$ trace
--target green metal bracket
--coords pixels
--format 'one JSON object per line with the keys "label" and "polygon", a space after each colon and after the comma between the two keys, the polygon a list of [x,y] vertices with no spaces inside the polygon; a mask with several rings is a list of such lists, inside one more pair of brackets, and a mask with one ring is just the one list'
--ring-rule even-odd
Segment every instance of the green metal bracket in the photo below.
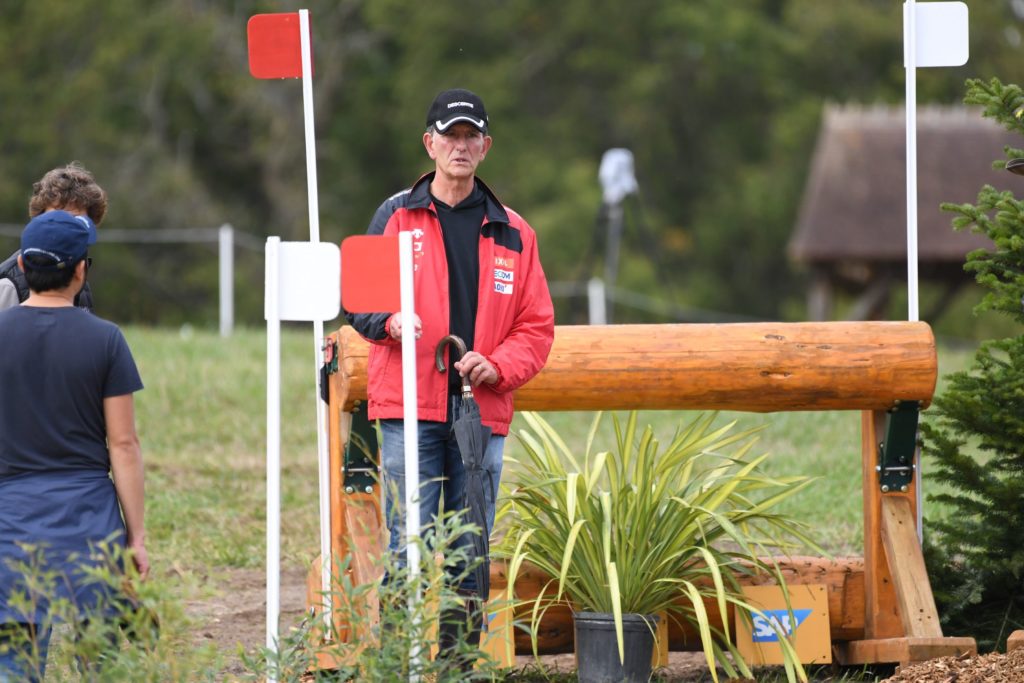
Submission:
{"label": "green metal bracket", "polygon": [[324,347],[324,360],[328,374],[334,374],[338,372],[339,364],[338,343],[333,340],[329,340]]}
{"label": "green metal bracket", "polygon": [[324,360],[323,364],[320,369],[319,377],[320,395],[322,401],[329,404],[329,376],[338,372],[338,345],[336,341],[327,338],[322,348]]}
{"label": "green metal bracket", "polygon": [[377,465],[378,441],[375,426],[367,419],[365,407],[357,404],[353,410],[349,439],[344,450],[342,480],[345,493],[370,493],[377,482]]}
{"label": "green metal bracket", "polygon": [[917,443],[917,436],[920,405],[919,401],[897,401],[886,417],[885,435],[884,440],[879,445],[879,465],[875,468],[879,475],[879,483],[882,493],[906,492],[914,478]]}

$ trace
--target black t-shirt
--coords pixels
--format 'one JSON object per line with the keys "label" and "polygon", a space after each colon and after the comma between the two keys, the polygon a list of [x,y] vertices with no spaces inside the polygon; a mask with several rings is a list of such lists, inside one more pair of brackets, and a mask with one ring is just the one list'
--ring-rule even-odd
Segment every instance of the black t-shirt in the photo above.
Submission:
{"label": "black t-shirt", "polygon": [[105,398],[129,394],[142,389],[143,385],[127,343],[118,327],[79,308],[69,307],[52,308],[17,306],[0,313],[0,479],[22,473],[72,469],[109,469],[110,465],[103,402]]}
{"label": "black t-shirt", "polygon": [[[479,278],[479,237],[485,213],[485,194],[475,183],[472,193],[455,207],[450,207],[433,196],[433,203],[437,210],[443,236],[448,270],[449,300],[449,333],[459,336],[466,344],[468,351],[473,349],[478,298]],[[453,346],[449,355],[449,392],[455,395],[461,391],[461,380],[452,363]]]}

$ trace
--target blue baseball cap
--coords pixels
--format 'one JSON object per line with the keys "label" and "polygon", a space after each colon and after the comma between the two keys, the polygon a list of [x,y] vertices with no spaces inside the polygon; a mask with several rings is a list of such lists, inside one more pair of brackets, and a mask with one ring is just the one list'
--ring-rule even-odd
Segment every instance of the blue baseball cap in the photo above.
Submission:
{"label": "blue baseball cap", "polygon": [[[98,237],[95,225],[87,215],[77,216],[62,210],[55,210],[45,212],[32,219],[24,229],[21,238],[21,255],[34,257],[31,265],[25,260],[25,266],[37,270],[59,270],[70,266],[83,258],[87,252],[89,245],[94,244]],[[47,265],[41,265],[39,261],[48,261]]]}

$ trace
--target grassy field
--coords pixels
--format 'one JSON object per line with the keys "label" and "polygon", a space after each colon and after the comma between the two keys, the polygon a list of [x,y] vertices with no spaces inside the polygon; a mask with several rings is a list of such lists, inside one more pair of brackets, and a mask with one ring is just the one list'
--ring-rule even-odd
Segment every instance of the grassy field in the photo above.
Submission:
{"label": "grassy field", "polygon": [[[137,395],[137,416],[147,469],[148,544],[156,578],[183,603],[216,589],[216,576],[221,570],[264,566],[266,364],[264,331],[240,329],[228,340],[206,331],[127,328],[126,332],[147,388]],[[799,474],[815,477],[817,481],[786,509],[809,524],[814,538],[835,555],[862,553],[859,412],[822,413],[720,414],[720,423],[737,420],[741,426],[765,425],[754,453],[769,452],[768,470],[778,474]],[[318,548],[317,458],[315,437],[314,352],[311,328],[304,325],[285,329],[282,338],[282,555],[286,569],[306,569]],[[593,416],[588,413],[545,414],[569,443],[582,442]],[[660,438],[669,439],[677,426],[692,415],[666,412],[643,413],[641,421],[653,423]],[[964,366],[971,356],[969,350],[940,350],[941,375]],[[510,438],[506,452],[514,457],[520,446]],[[188,643],[187,635],[181,632],[178,643]]]}

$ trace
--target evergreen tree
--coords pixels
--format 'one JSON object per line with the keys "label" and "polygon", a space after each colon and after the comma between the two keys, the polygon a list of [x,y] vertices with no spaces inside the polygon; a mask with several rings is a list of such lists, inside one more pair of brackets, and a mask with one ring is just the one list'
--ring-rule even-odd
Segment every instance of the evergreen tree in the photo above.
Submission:
{"label": "evergreen tree", "polygon": [[[936,596],[947,632],[974,635],[982,648],[1000,648],[1011,631],[1024,627],[1024,550],[1020,541],[1024,524],[1024,335],[983,343],[968,370],[950,375],[948,389],[936,399],[922,430],[925,454],[935,460],[933,478],[942,483],[946,491],[928,497],[951,511],[947,518],[931,522],[927,556]],[[976,309],[999,311],[1024,324],[1024,203],[1008,191],[1000,191],[986,184],[979,193],[976,205],[942,205],[958,215],[952,223],[957,230],[969,229],[989,236],[994,248],[969,253],[965,267],[988,292]],[[1019,86],[969,79],[966,103],[984,106],[984,114],[1011,129],[1024,134],[1024,93]],[[1008,160],[1024,157],[1024,149],[1005,148],[1006,160],[995,161],[995,168],[1004,168]]]}

